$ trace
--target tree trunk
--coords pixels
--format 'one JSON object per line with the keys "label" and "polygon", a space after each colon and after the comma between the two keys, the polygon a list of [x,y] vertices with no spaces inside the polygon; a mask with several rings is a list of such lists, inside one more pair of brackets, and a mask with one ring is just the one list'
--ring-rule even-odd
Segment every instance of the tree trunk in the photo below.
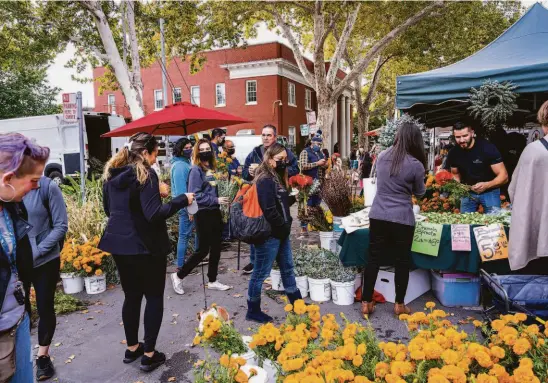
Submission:
{"label": "tree trunk", "polygon": [[[101,38],[108,62],[112,67],[121,90],[124,96],[131,115],[134,120],[144,116],[144,111],[141,94],[139,88],[132,81],[132,77],[127,68],[119,52],[106,16],[102,10],[100,2],[92,1],[81,1],[82,5],[89,10],[92,15]],[[140,73],[138,77],[140,80]]]}
{"label": "tree trunk", "polygon": [[332,139],[331,134],[331,129],[333,118],[333,109],[335,104],[331,103],[328,101],[324,101],[320,102],[318,99],[318,112],[316,126],[321,129],[323,134],[324,140],[329,146],[331,151],[336,142],[331,142]]}

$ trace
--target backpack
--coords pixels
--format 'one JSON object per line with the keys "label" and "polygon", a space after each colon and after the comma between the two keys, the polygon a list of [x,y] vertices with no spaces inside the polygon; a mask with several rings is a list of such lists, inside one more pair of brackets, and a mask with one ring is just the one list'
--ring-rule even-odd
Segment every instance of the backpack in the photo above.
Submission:
{"label": "backpack", "polygon": [[[40,181],[40,185],[39,192],[42,203],[44,207],[47,211],[50,222],[50,225],[53,229],[53,221],[50,208],[49,201],[49,188],[52,181],[49,177],[41,177]],[[62,251],[66,237],[66,233],[60,241],[59,240],[60,251]]]}
{"label": "backpack", "polygon": [[260,244],[267,240],[271,234],[271,227],[264,216],[259,203],[256,184],[254,182],[252,185],[246,184],[239,190],[232,203],[230,209],[230,229],[232,237],[249,244]]}

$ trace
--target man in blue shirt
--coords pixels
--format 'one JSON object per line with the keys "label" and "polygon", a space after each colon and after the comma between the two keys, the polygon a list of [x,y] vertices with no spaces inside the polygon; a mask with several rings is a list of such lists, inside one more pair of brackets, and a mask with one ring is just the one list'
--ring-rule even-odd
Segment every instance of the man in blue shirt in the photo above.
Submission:
{"label": "man in blue shirt", "polygon": [[241,177],[242,172],[242,168],[240,163],[238,159],[236,158],[235,153],[236,148],[232,140],[225,140],[223,147],[223,151],[227,153],[227,157],[232,161],[228,165],[229,177],[236,176]]}
{"label": "man in blue shirt", "polygon": [[220,151],[220,147],[223,147],[225,139],[226,134],[224,130],[220,128],[215,128],[217,129],[213,129],[211,142],[215,156],[217,157],[219,155]]}

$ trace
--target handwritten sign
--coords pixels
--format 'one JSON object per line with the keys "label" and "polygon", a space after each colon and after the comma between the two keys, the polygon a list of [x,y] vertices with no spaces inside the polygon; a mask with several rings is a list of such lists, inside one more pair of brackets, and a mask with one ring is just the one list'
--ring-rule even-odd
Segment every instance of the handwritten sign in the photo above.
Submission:
{"label": "handwritten sign", "polygon": [[63,93],[62,95],[63,123],[66,124],[77,123],[77,108],[76,93]]}
{"label": "handwritten sign", "polygon": [[412,246],[412,251],[415,252],[432,256],[438,256],[442,233],[443,225],[435,224],[424,222],[418,222],[415,228]]}
{"label": "handwritten sign", "polygon": [[496,223],[490,225],[477,227],[473,229],[480,256],[483,262],[509,258],[508,257],[508,241],[502,224]]}
{"label": "handwritten sign", "polygon": [[301,136],[308,136],[309,132],[309,125],[307,124],[301,124],[300,127]]}
{"label": "handwritten sign", "polygon": [[471,245],[470,226],[466,224],[452,224],[451,227],[452,251],[471,251]]}

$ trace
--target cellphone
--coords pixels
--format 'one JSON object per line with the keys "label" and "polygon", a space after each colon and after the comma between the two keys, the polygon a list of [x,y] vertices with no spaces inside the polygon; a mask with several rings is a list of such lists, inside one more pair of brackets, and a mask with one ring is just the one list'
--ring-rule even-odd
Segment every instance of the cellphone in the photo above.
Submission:
{"label": "cellphone", "polygon": [[25,295],[21,282],[16,282],[16,284],[14,292],[14,297],[15,297],[18,304],[20,305],[24,305],[25,303]]}

